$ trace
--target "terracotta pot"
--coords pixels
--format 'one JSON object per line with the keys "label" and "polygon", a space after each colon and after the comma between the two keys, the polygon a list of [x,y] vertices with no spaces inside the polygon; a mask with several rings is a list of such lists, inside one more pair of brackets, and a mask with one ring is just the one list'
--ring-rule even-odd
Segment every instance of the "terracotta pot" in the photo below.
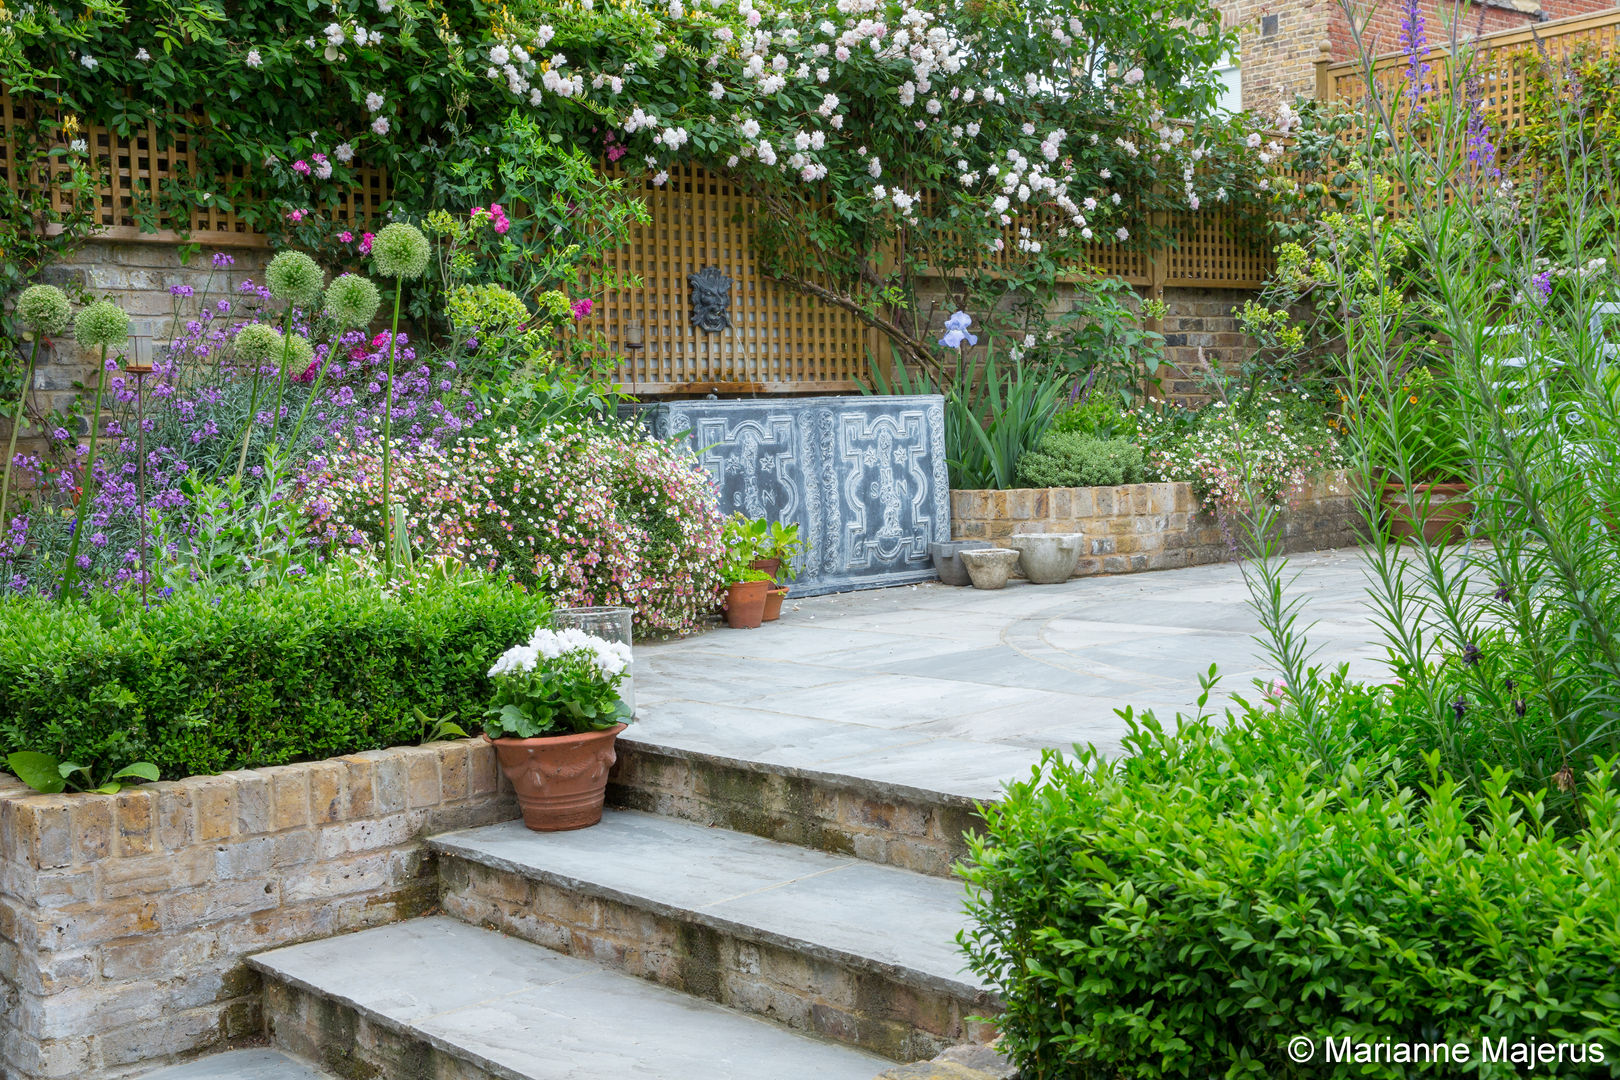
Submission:
{"label": "terracotta pot", "polygon": [[609,771],[616,760],[615,738],[627,725],[620,723],[605,731],[548,737],[492,739],[501,769],[514,786],[525,825],[535,831],[563,831],[588,827],[600,821]]}
{"label": "terracotta pot", "polygon": [[763,571],[771,576],[774,581],[783,560],[776,558],[764,558],[753,560],[750,565],[752,569]]}
{"label": "terracotta pot", "polygon": [[771,581],[762,580],[732,584],[727,588],[726,613],[727,625],[733,628],[756,628],[761,625],[767,596],[772,585]]}
{"label": "terracotta pot", "polygon": [[1419,533],[1419,514],[1423,515],[1421,530],[1424,540],[1430,544],[1442,545],[1460,542],[1466,538],[1466,520],[1472,514],[1473,505],[1465,499],[1469,486],[1465,483],[1413,484],[1413,506],[1408,505],[1404,485],[1392,482],[1384,484],[1380,498],[1389,524],[1391,538],[1402,541],[1414,539]]}
{"label": "terracotta pot", "polygon": [[762,621],[775,621],[779,619],[783,604],[790,591],[786,585],[768,589],[762,616]]}

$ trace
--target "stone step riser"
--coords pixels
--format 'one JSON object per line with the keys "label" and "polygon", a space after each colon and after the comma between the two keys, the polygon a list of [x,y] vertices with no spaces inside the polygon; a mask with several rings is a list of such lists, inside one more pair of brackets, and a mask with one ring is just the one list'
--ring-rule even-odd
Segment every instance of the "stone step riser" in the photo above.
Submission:
{"label": "stone step riser", "polygon": [[927,1058],[952,1045],[993,1039],[994,1028],[968,1018],[997,1011],[988,995],[959,988],[953,991],[834,955],[813,955],[784,943],[758,939],[690,913],[657,911],[616,897],[583,894],[575,889],[440,853],[441,906],[451,916],[806,1032],[907,1062]]}
{"label": "stone step riser", "polygon": [[486,1068],[440,1049],[418,1032],[373,1020],[351,1005],[267,977],[264,990],[265,1027],[273,1046],[310,1061],[336,1076],[346,1078],[431,1078],[435,1080],[524,1080],[514,1073]]}
{"label": "stone step riser", "polygon": [[972,803],[890,788],[881,791],[831,776],[794,775],[765,766],[746,766],[724,758],[672,753],[621,739],[607,797],[610,805],[708,825],[940,877],[953,877],[953,865],[968,856],[965,834],[981,829],[982,818]]}

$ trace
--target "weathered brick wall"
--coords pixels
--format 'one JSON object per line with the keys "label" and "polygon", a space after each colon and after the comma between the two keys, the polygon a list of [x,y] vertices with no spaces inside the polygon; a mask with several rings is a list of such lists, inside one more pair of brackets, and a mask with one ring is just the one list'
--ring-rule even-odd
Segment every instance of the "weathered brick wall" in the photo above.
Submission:
{"label": "weathered brick wall", "polygon": [[259,980],[241,962],[248,953],[410,917],[437,902],[436,871],[423,843],[428,834],[516,817],[517,807],[488,742],[470,740],[368,752],[342,758],[138,786],[115,795],[35,795],[9,777],[0,778],[0,1074],[8,1080],[126,1076],[164,1060],[260,1032]]}
{"label": "weathered brick wall", "polygon": [[[264,249],[244,248],[227,251],[235,265],[220,270],[213,267],[212,250],[202,250],[183,263],[180,248],[173,244],[94,241],[43,271],[42,282],[61,286],[76,301],[85,293],[91,299],[111,299],[132,316],[132,337],[128,347],[135,357],[149,359],[154,342],[164,342],[171,332],[175,299],[169,291],[173,286],[189,286],[197,296],[182,302],[181,315],[194,318],[198,300],[205,292],[215,297],[234,295],[233,289],[243,278],[260,276],[270,253]],[[34,382],[33,406],[39,415],[66,409],[75,396],[74,382],[90,383],[99,353],[79,349],[70,331],[41,349]],[[44,448],[41,431],[30,424],[20,436],[19,453],[40,454]],[[9,438],[9,422],[0,419],[0,456],[4,456],[4,439]]]}
{"label": "weathered brick wall", "polygon": [[[1221,562],[1234,557],[1236,538],[1211,515],[1199,510],[1190,485],[1181,483],[1152,483],[1113,487],[951,491],[953,539],[997,541],[1016,534],[1078,532],[1084,534],[1083,553],[1074,576],[1159,570]],[[1334,472],[1309,482],[1291,498],[1289,510],[1279,520],[1284,550],[1294,553],[1357,544],[1359,517],[1349,481],[1343,472]]]}
{"label": "weathered brick wall", "polygon": [[[1360,56],[1343,3],[1335,0],[1221,0],[1220,7],[1227,26],[1238,28],[1243,108],[1268,115],[1279,102],[1291,101],[1296,94],[1315,96],[1315,63],[1324,53],[1335,63]],[[1449,38],[1448,23],[1455,21],[1460,39],[1486,34],[1529,27],[1544,21],[1605,10],[1615,5],[1610,0],[1504,0],[1456,5],[1450,0],[1420,0],[1428,42],[1438,45]],[[1406,9],[1402,2],[1375,6],[1357,5],[1357,19],[1366,21],[1362,45],[1372,55],[1401,51],[1401,25]]]}

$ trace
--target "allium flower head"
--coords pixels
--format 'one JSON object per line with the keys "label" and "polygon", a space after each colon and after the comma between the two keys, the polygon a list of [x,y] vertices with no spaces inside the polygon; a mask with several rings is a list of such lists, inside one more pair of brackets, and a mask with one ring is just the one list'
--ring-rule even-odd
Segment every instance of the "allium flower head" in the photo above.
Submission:
{"label": "allium flower head", "polygon": [[374,238],[371,251],[375,271],[381,276],[395,278],[418,278],[425,272],[430,254],[429,242],[423,233],[412,224],[395,222],[384,227]]}
{"label": "allium flower head", "polygon": [[266,270],[266,281],[273,297],[287,303],[302,306],[310,304],[319,297],[324,281],[324,275],[318,264],[308,254],[292,251],[282,251],[271,260]]}
{"label": "allium flower head", "polygon": [[120,345],[128,338],[130,317],[112,301],[100,300],[81,310],[74,322],[75,338],[80,345],[88,347]]}
{"label": "allium flower head", "polygon": [[283,336],[271,326],[263,323],[252,323],[241,328],[235,339],[236,354],[241,361],[254,368],[274,360],[278,362],[283,349]]}
{"label": "allium flower head", "polygon": [[325,311],[344,328],[363,328],[369,324],[378,310],[381,300],[379,290],[370,280],[357,274],[346,273],[334,279],[327,288],[325,295]]}
{"label": "allium flower head", "polygon": [[295,374],[301,373],[309,367],[314,357],[314,348],[307,338],[294,334],[282,339],[285,351],[276,354],[275,361],[281,363],[285,356],[284,371]]}
{"label": "allium flower head", "polygon": [[17,304],[18,315],[24,325],[36,334],[47,335],[59,335],[65,331],[72,318],[70,302],[66,296],[59,288],[49,285],[32,285],[20,294]]}

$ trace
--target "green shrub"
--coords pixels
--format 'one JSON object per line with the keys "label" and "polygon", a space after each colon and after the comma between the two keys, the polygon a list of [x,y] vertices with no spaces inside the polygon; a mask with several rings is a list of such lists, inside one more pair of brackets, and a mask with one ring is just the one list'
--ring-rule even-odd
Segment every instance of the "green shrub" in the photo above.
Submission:
{"label": "green shrub", "polygon": [[0,600],[0,756],[19,750],[43,752],[101,770],[144,759],[157,765],[165,779],[305,760],[419,741],[422,728],[413,706],[438,717],[455,711],[464,721],[481,715],[491,695],[488,668],[505,649],[527,638],[548,613],[546,602],[484,575],[439,573],[421,576],[386,593],[358,572],[339,572],[264,589],[196,586],[142,611],[55,604],[36,597],[12,595]]}
{"label": "green shrub", "polygon": [[1042,440],[1037,449],[1022,456],[1018,462],[1017,477],[1019,487],[1033,488],[1111,486],[1141,482],[1145,477],[1142,451],[1130,439],[1106,439],[1083,434],[1051,433]]}
{"label": "green shrub", "polygon": [[[1559,1075],[1611,1075],[1620,1043],[1620,805],[1608,768],[1593,772],[1582,795],[1586,826],[1563,836],[1548,824],[1540,797],[1514,797],[1508,773],[1497,773],[1476,800],[1420,762],[1416,770],[1364,748],[1382,723],[1363,694],[1322,722],[1336,730],[1301,733],[1285,709],[1249,708],[1224,725],[1202,716],[1167,733],[1151,716],[1131,717],[1125,759],[1108,761],[1091,749],[1069,759],[1050,752],[1032,781],[1011,785],[1002,804],[989,807],[967,871],[974,927],[961,938],[974,970],[996,982],[1005,1000],[1004,1045],[1028,1077],[1311,1077],[1351,1073],[1325,1063],[1324,1040],[1468,1043],[1479,1076],[1521,1076],[1512,1064],[1481,1064],[1482,1042],[1604,1044],[1606,1064],[1564,1065]],[[1325,736],[1332,745],[1362,746],[1328,770],[1305,746]],[[1356,1075],[1404,1078],[1417,1070],[1386,1061],[1357,1067]],[[1298,1066],[1288,1056],[1290,1038],[1312,1039],[1314,1061]],[[1400,780],[1411,771],[1428,778],[1420,787]]]}
{"label": "green shrub", "polygon": [[1138,427],[1135,414],[1126,410],[1123,403],[1116,398],[1106,395],[1095,395],[1061,409],[1054,419],[1051,430],[1055,432],[1089,435],[1106,439],[1134,437]]}

